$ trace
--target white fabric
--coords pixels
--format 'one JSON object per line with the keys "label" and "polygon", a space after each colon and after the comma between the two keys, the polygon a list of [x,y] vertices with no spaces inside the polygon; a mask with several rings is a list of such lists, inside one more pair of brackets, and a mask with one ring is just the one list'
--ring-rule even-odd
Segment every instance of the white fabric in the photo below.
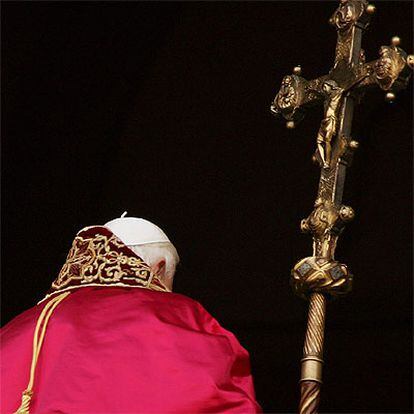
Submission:
{"label": "white fabric", "polygon": [[123,243],[129,246],[140,245],[151,243],[170,242],[166,234],[159,227],[147,220],[141,218],[129,217],[121,217],[107,222],[104,226],[117,236]]}

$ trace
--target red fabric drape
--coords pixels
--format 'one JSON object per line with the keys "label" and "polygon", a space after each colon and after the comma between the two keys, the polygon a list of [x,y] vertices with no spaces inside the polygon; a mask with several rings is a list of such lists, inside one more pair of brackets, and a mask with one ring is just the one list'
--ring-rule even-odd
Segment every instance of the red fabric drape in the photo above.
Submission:
{"label": "red fabric drape", "polygon": [[[262,412],[255,398],[247,351],[239,343],[232,333],[226,330],[198,303],[182,295],[137,288],[99,287],[88,287],[75,290],[58,306],[50,319],[37,367],[31,413],[243,413]],[[32,341],[36,321],[43,307],[43,303],[21,314],[4,327],[1,332],[1,413],[12,413],[20,405],[21,393],[27,385],[32,354]]]}

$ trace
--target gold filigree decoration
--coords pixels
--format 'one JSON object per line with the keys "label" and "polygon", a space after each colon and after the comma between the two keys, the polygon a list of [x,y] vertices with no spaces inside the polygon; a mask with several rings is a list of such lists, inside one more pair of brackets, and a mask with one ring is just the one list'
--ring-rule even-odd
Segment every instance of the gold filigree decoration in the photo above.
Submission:
{"label": "gold filigree decoration", "polygon": [[338,34],[338,39],[335,54],[335,66],[342,61],[350,62],[351,54],[351,47],[352,29],[364,13],[366,2],[359,0],[341,0],[339,6],[331,17],[330,22],[336,27]]}
{"label": "gold filigree decoration", "polygon": [[140,287],[163,291],[170,291],[163,284],[157,276],[152,273],[151,268],[108,229],[99,226],[95,226],[83,230],[75,237],[65,263],[53,283],[47,297],[54,293],[85,286],[109,286]]}
{"label": "gold filigree decoration", "polygon": [[301,120],[303,116],[299,107],[305,96],[304,96],[306,89],[307,82],[299,76],[292,74],[294,75],[288,75],[283,78],[280,89],[275,97],[271,106],[271,109],[274,114],[282,114],[288,120],[297,121]]}
{"label": "gold filigree decoration", "polygon": [[301,224],[301,228],[303,232],[311,232],[314,236],[319,237],[324,235],[331,230],[334,225],[339,217],[338,210],[332,203],[324,201],[318,200],[316,201],[315,208],[307,219],[302,220]]}
{"label": "gold filigree decoration", "polygon": [[340,4],[332,16],[330,20],[332,24],[334,24],[339,31],[346,31],[350,29],[354,25],[364,12],[364,6],[366,2],[362,2],[359,0],[341,0]]}
{"label": "gold filigree decoration", "polygon": [[281,109],[291,108],[295,105],[296,97],[296,92],[294,86],[294,80],[293,76],[285,76],[282,81],[281,87],[279,92],[275,100],[277,101],[277,106]]}
{"label": "gold filigree decoration", "polygon": [[301,221],[301,230],[305,233],[311,233],[313,237],[314,247],[314,255],[318,257],[333,258],[338,237],[345,224],[353,219],[355,214],[353,209],[351,207],[343,205],[337,206],[329,200],[325,200],[318,198],[315,203],[314,209],[309,216]]}
{"label": "gold filigree decoration", "polygon": [[92,238],[85,238],[78,235],[75,239],[66,261],[57,278],[52,284],[52,288],[57,289],[66,287],[70,282],[78,280],[80,284],[96,282],[118,282],[125,278],[130,278],[132,276],[146,283],[150,278],[150,268],[143,260],[138,257],[129,256],[112,248],[114,246],[121,249],[124,245],[113,235],[109,238],[104,235],[97,235]]}
{"label": "gold filigree decoration", "polygon": [[381,89],[385,90],[389,90],[400,75],[406,65],[406,61],[401,55],[397,47],[389,46],[382,46],[380,49],[380,57],[375,64],[374,68],[376,80]]}

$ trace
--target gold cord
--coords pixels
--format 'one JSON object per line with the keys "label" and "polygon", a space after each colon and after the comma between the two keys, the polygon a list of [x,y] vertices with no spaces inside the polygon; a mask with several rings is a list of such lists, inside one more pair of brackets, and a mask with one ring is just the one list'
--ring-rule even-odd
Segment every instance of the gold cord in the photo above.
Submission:
{"label": "gold cord", "polygon": [[43,309],[37,321],[33,339],[33,350],[29,381],[26,390],[22,394],[22,401],[20,407],[16,410],[14,414],[29,414],[30,403],[33,395],[33,390],[36,366],[37,366],[38,359],[45,335],[47,326],[50,318],[54,310],[62,300],[64,300],[71,292],[65,292],[50,300]]}

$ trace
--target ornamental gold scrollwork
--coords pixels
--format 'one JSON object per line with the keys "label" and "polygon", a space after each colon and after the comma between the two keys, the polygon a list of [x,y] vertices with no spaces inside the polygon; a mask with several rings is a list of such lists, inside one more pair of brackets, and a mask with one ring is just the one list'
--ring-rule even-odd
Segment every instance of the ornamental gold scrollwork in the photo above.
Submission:
{"label": "ornamental gold scrollwork", "polygon": [[350,29],[358,20],[363,14],[366,8],[367,2],[358,0],[341,0],[340,4],[330,19],[330,23],[336,26],[338,31],[346,31]]}
{"label": "ornamental gold scrollwork", "polygon": [[[380,58],[370,62],[365,62],[365,52],[360,50],[357,63],[353,65],[349,65],[350,50],[340,49],[351,42],[343,40],[342,36],[352,36],[347,32],[338,32],[337,48],[343,51],[336,55],[334,66],[328,74],[312,80],[307,80],[301,76],[293,74],[284,77],[281,86],[272,103],[270,108],[273,115],[280,115],[289,121],[299,122],[303,119],[306,108],[313,106],[321,102],[325,104],[325,119],[330,116],[326,113],[328,109],[338,117],[337,109],[340,105],[337,101],[343,102],[343,98],[350,94],[354,97],[361,98],[364,92],[375,85],[379,85],[381,89],[397,91],[407,86],[414,64],[414,55],[408,55],[404,50],[397,46],[383,46],[380,50]],[[321,135],[328,137],[330,132],[325,133],[324,128],[332,132],[335,128],[327,127],[322,125]],[[336,124],[329,121],[325,121],[327,125]]]}
{"label": "ornamental gold scrollwork", "polygon": [[332,240],[332,236],[338,236],[347,222],[352,221],[355,215],[354,211],[351,207],[343,205],[338,207],[329,200],[325,200],[318,198],[315,203],[315,207],[309,216],[301,221],[301,231],[305,233],[311,233],[315,242],[322,247],[314,252],[316,256],[333,257],[330,253],[330,241]]}
{"label": "ornamental gold scrollwork", "polygon": [[87,237],[77,236],[74,240],[65,263],[56,279],[52,284],[52,289],[59,290],[75,282],[80,285],[100,282],[103,283],[107,282],[114,283],[126,280],[134,280],[138,283],[146,283],[151,281],[151,272],[149,267],[140,257],[121,251],[125,249],[125,245],[114,235],[109,237],[103,234],[95,234],[93,237]]}
{"label": "ornamental gold scrollwork", "polygon": [[367,4],[366,0],[341,0],[339,6],[330,19],[330,23],[337,29],[338,37],[335,54],[335,67],[343,61],[350,62],[349,60],[351,56],[351,41],[353,34],[352,29],[357,23],[366,28],[368,24],[368,19],[364,18]]}
{"label": "ornamental gold scrollwork", "polygon": [[311,214],[307,218],[302,220],[301,224],[301,228],[302,232],[307,233],[311,233],[315,237],[320,238],[327,234],[333,227],[337,221],[339,216],[338,210],[331,202],[327,201],[317,200],[315,204],[315,207]]}
{"label": "ornamental gold scrollwork", "polygon": [[376,62],[374,66],[374,69],[376,81],[380,88],[384,90],[389,90],[400,76],[404,69],[406,65],[406,56],[405,52],[401,49],[397,47],[389,46],[382,46],[379,51],[380,57]]}
{"label": "ornamental gold scrollwork", "polygon": [[296,264],[291,273],[291,284],[295,293],[302,297],[306,297],[311,293],[325,293],[331,296],[335,296],[344,294],[350,291],[352,287],[352,276],[346,266],[334,260],[334,253],[338,237],[344,227],[345,223],[353,219],[355,214],[352,208],[344,205],[337,207],[330,201],[318,199],[312,212],[309,217],[301,221],[301,231],[312,233],[314,245],[314,256],[303,259]]}
{"label": "ornamental gold scrollwork", "polygon": [[282,81],[280,91],[276,98],[277,105],[281,110],[293,108],[296,106],[298,99],[297,95],[298,95],[296,84],[298,83],[294,76],[285,76]]}
{"label": "ornamental gold scrollwork", "polygon": [[306,86],[306,81],[301,77],[294,75],[288,75],[283,78],[280,89],[275,98],[271,106],[271,111],[275,114],[282,114],[286,119],[298,121],[303,117],[301,113],[300,108],[304,98],[304,94]]}
{"label": "ornamental gold scrollwork", "polygon": [[[383,46],[380,50],[380,58],[366,63],[365,52],[360,47],[362,31],[368,27],[370,16],[376,9],[365,0],[340,0],[340,4],[330,19],[330,23],[337,29],[337,40],[334,64],[328,74],[309,80],[302,77],[302,66],[295,66],[291,75],[285,76],[282,81],[281,87],[271,105],[271,113],[282,116],[287,120],[286,127],[293,128],[303,117],[307,108],[320,103],[324,103],[324,117],[320,125],[316,139],[316,150],[312,158],[321,168],[318,193],[313,212],[301,224],[302,231],[312,233],[313,243],[313,257],[317,260],[324,260],[323,264],[308,261],[320,279],[323,270],[336,263],[334,257],[337,240],[346,223],[354,218],[354,211],[349,207],[341,205],[345,169],[351,164],[353,154],[360,144],[352,138],[349,125],[340,119],[349,118],[348,114],[353,113],[353,106],[359,102],[366,90],[378,84],[382,90],[390,91],[387,99],[395,97],[394,92],[406,86],[414,66],[414,56],[408,55],[399,47],[400,39],[395,36],[391,41],[391,46]],[[316,285],[310,284],[309,289]],[[298,274],[295,269],[293,273]]]}

